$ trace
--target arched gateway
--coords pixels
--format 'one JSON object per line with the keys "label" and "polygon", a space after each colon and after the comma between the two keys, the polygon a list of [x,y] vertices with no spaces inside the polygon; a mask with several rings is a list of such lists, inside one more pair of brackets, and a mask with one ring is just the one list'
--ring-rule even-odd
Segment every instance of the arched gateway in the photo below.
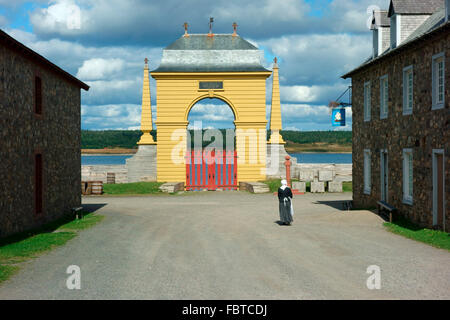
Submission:
{"label": "arched gateway", "polygon": [[[144,71],[144,92],[141,129],[144,133],[139,144],[139,150],[135,158],[156,148],[156,180],[163,182],[177,182],[186,181],[187,168],[186,145],[189,110],[199,101],[206,98],[217,98],[229,105],[235,116],[236,151],[237,155],[237,181],[260,181],[266,179],[266,166],[267,144],[284,145],[279,133],[281,129],[281,115],[279,99],[278,68],[275,60],[274,73],[273,98],[278,100],[272,102],[271,123],[272,137],[267,143],[266,96],[266,79],[273,73],[261,65],[263,52],[253,45],[236,34],[191,34],[186,34],[164,49],[160,66],[149,73],[156,80],[157,94],[157,115],[155,123],[157,127],[157,144],[149,134],[152,129],[149,86],[145,79],[148,75],[148,68],[146,63],[147,76]],[[145,94],[148,86],[148,95]]]}

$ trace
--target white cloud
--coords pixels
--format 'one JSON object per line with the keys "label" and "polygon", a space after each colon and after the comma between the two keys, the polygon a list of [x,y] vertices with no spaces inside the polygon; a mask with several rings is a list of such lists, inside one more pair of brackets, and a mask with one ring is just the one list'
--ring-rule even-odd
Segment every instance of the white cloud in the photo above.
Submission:
{"label": "white cloud", "polygon": [[112,75],[124,70],[125,63],[122,59],[110,59],[94,58],[84,61],[82,66],[78,70],[77,77],[81,78],[85,80],[103,80]]}
{"label": "white cloud", "polygon": [[2,27],[8,24],[8,20],[5,16],[1,15],[0,16],[0,27]]}
{"label": "white cloud", "polygon": [[332,86],[280,86],[280,94],[283,101],[296,102],[304,103],[307,102],[320,102],[328,100],[332,100],[338,97],[339,93],[344,92],[347,88],[346,84],[338,83]]}
{"label": "white cloud", "polygon": [[30,21],[38,30],[42,30],[46,32],[62,34],[64,35],[78,33],[82,26],[83,20],[82,22],[81,8],[76,4],[74,0],[54,0],[49,2],[49,6],[46,8],[39,8],[30,15]]}

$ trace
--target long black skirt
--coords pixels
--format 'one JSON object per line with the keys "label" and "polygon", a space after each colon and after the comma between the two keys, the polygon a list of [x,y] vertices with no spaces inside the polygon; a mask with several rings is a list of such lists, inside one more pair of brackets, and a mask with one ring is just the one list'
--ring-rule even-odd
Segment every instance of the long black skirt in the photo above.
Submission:
{"label": "long black skirt", "polygon": [[280,217],[280,221],[284,223],[289,223],[293,222],[293,218],[291,214],[291,201],[290,199],[288,200],[279,202],[279,209]]}

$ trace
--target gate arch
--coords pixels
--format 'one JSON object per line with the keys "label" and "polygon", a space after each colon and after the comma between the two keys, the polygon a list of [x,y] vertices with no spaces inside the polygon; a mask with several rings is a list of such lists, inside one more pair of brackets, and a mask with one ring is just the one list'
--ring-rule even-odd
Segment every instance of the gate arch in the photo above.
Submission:
{"label": "gate arch", "polygon": [[196,103],[206,98],[217,98],[228,104],[235,115],[236,149],[238,159],[237,174],[237,181],[259,181],[265,179],[267,143],[266,138],[266,79],[273,73],[262,66],[261,61],[263,54],[259,49],[237,35],[228,34],[224,35],[195,34],[182,37],[164,49],[160,66],[149,74],[156,80],[157,94],[157,115],[155,123],[157,127],[157,180],[161,182],[172,182],[185,181],[186,163],[174,162],[174,150],[184,157],[186,153],[186,134],[189,112]]}

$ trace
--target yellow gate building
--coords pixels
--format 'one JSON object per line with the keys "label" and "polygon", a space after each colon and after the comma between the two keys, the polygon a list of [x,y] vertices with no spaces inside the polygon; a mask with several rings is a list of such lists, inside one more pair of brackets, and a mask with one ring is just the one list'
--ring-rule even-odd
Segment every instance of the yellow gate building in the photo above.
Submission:
{"label": "yellow gate building", "polygon": [[[188,116],[191,109],[196,103],[205,98],[217,98],[228,104],[234,113],[236,134],[236,148],[238,160],[237,171],[237,181],[260,181],[265,179],[267,145],[266,94],[266,79],[273,73],[262,66],[263,52],[253,45],[236,34],[191,34],[186,34],[164,49],[160,66],[149,74],[156,80],[157,94],[157,107],[156,123],[157,129],[157,144],[149,134],[153,127],[151,121],[150,92],[148,84],[148,68],[146,63],[147,77],[144,72],[144,91],[141,129],[144,133],[138,145],[142,146],[156,144],[157,164],[157,182],[176,182],[185,181],[186,175],[185,157],[187,145]],[[281,127],[281,115],[279,97],[278,68],[275,62],[274,69],[274,78],[271,123],[272,136],[269,143],[283,143],[279,131]]]}

